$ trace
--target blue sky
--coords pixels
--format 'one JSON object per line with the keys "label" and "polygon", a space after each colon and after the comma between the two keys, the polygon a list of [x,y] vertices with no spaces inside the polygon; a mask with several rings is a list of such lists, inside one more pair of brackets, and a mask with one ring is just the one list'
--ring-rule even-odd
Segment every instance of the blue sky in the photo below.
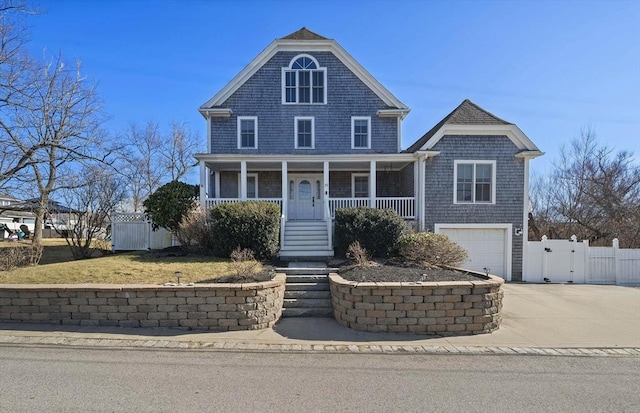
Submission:
{"label": "blue sky", "polygon": [[592,125],[603,143],[640,154],[640,1],[320,1],[132,1],[44,0],[37,3],[45,13],[30,18],[32,38],[29,47],[35,53],[63,54],[67,59],[80,58],[86,75],[98,82],[112,132],[122,131],[130,121],[186,121],[201,137],[205,148],[205,122],[196,109],[215,94],[275,38],[282,37],[304,26],[339,43],[375,77],[412,110],[403,123],[403,147],[407,147],[467,98],[503,119],[517,124],[547,155],[532,162],[533,171],[544,174],[558,154],[560,145],[578,136],[581,128]]}

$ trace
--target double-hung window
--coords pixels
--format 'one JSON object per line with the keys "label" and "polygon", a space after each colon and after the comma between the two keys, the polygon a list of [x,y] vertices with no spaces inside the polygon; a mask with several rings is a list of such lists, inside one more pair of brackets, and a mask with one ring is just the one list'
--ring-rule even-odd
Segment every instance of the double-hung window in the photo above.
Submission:
{"label": "double-hung window", "polygon": [[313,149],[315,144],[314,121],[314,117],[295,117],[295,149]]}
{"label": "double-hung window", "polygon": [[352,176],[352,198],[365,198],[369,197],[369,174],[358,173],[358,174],[354,173]]}
{"label": "double-hung window", "polygon": [[495,171],[496,165],[495,161],[454,161],[454,203],[478,203],[491,204],[495,203]]}
{"label": "double-hung window", "polygon": [[355,116],[351,118],[351,121],[352,149],[371,149],[371,117],[359,117]]}
{"label": "double-hung window", "polygon": [[237,141],[238,149],[256,149],[258,146],[258,121],[257,117],[249,116],[239,116],[237,122],[238,122],[237,129]]}
{"label": "double-hung window", "polygon": [[282,77],[282,104],[326,104],[326,69],[319,66],[317,62],[312,56],[306,55],[300,55],[295,57],[287,68],[283,68]]}

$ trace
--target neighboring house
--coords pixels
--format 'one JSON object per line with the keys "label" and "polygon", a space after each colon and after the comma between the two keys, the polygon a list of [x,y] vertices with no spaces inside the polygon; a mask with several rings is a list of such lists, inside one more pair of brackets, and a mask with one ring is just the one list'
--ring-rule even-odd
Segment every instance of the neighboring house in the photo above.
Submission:
{"label": "neighboring house", "polygon": [[[5,194],[0,194],[0,224],[4,224],[13,231],[19,230],[21,225],[26,225],[30,232],[33,232],[35,225],[35,214],[29,211],[27,211],[15,207],[21,204],[21,200]],[[0,239],[4,239],[9,235],[0,230]]]}
{"label": "neighboring house", "polygon": [[[30,232],[34,231],[36,218],[35,211],[39,201],[38,199],[31,199],[23,201],[9,196],[4,196],[0,195],[0,223],[6,223],[9,228],[13,230],[19,229],[21,225],[27,225]],[[71,208],[63,205],[55,201],[49,201],[43,227],[43,237],[47,238],[59,236],[58,232],[65,231],[71,228],[77,223],[78,217],[78,212]]]}
{"label": "neighboring house", "polygon": [[496,117],[467,100],[407,150],[402,150],[402,121],[410,110],[374,78],[336,42],[303,29],[274,41],[220,91],[199,109],[207,122],[207,153],[199,154],[201,204],[207,206],[255,198],[277,203],[282,209],[281,257],[332,256],[332,219],[337,208],[353,206],[368,206],[394,209],[416,228],[445,233],[468,249],[470,258],[466,265],[474,269],[487,269],[508,279],[520,279],[522,272],[522,235],[527,233],[528,160],[542,153],[516,126]]}

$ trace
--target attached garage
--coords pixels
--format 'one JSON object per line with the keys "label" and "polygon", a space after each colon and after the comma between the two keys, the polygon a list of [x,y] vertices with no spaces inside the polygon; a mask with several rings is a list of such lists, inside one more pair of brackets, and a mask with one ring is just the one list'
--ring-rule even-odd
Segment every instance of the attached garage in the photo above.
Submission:
{"label": "attached garage", "polygon": [[507,280],[511,280],[511,242],[512,224],[435,224],[435,232],[444,234],[467,250],[468,258],[462,267],[484,273],[485,268],[492,274],[502,277]]}

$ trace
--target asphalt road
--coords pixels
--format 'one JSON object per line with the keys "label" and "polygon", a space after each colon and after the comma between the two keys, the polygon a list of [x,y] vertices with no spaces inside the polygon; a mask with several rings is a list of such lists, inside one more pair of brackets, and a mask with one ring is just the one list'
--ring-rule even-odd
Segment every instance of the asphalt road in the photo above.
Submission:
{"label": "asphalt road", "polygon": [[539,412],[640,411],[640,358],[588,357],[410,355],[323,354],[93,349],[0,346],[0,412],[7,412],[303,412],[426,412],[430,411]]}

